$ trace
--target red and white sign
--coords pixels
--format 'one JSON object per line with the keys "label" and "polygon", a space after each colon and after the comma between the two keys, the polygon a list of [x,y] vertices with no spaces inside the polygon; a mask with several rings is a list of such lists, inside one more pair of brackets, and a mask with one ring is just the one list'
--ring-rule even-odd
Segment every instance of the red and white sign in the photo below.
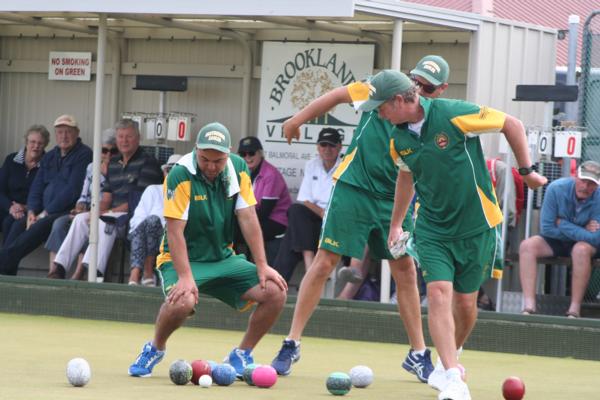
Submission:
{"label": "red and white sign", "polygon": [[49,71],[48,76],[49,80],[63,80],[86,81],[90,81],[91,79],[92,56],[91,52],[49,52]]}
{"label": "red and white sign", "polygon": [[582,133],[578,131],[560,131],[555,133],[554,157],[558,157],[581,158]]}

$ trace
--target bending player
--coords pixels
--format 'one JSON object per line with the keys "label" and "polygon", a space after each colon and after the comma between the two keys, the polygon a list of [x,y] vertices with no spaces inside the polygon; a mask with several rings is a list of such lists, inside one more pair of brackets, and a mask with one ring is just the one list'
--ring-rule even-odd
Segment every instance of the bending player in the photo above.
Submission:
{"label": "bending player", "polygon": [[[406,255],[396,259],[391,255],[386,242],[392,209],[397,168],[395,162],[397,155],[390,151],[390,133],[393,126],[378,117],[377,112],[366,112],[362,115],[344,160],[334,175],[335,183],[325,216],[317,253],[315,259],[301,283],[290,331],[272,365],[280,375],[289,375],[292,364],[300,359],[300,341],[303,331],[319,301],[320,295],[328,277],[343,255],[361,258],[366,244],[374,257],[389,260],[391,272],[397,287],[398,308],[409,338],[411,349],[401,366],[415,375],[422,382],[426,382],[433,368],[430,356],[430,350],[426,348],[422,330],[420,305],[415,266],[411,257]],[[335,89],[317,99],[284,123],[283,130],[289,144],[293,138],[299,139],[301,125],[323,114],[337,105],[344,103],[354,103],[355,107],[368,99],[369,86],[361,81]],[[429,86],[435,88],[430,94],[438,95],[446,88],[449,71],[447,64],[442,60],[446,67],[439,75],[441,81]],[[405,230],[412,230],[412,215],[407,215],[403,225]]]}

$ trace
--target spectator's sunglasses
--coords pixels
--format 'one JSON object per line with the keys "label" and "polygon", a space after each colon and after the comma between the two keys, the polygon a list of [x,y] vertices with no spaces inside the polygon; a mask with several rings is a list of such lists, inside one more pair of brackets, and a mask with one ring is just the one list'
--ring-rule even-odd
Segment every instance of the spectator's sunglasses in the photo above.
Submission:
{"label": "spectator's sunglasses", "polygon": [[245,158],[246,156],[250,156],[251,157],[255,156],[256,152],[257,151],[239,151],[239,153],[238,153],[240,157]]}
{"label": "spectator's sunglasses", "polygon": [[425,84],[417,80],[415,76],[411,74],[411,79],[415,84],[416,86],[421,88],[425,93],[430,94],[434,93],[439,87],[440,86],[436,86],[429,84]]}
{"label": "spectator's sunglasses", "polygon": [[118,153],[118,149],[116,147],[110,148],[110,149],[106,147],[102,147],[102,153],[104,154],[111,153],[109,154],[114,155]]}
{"label": "spectator's sunglasses", "polygon": [[321,142],[317,144],[319,145],[319,146],[323,148],[328,147],[334,148],[338,145],[326,142]]}

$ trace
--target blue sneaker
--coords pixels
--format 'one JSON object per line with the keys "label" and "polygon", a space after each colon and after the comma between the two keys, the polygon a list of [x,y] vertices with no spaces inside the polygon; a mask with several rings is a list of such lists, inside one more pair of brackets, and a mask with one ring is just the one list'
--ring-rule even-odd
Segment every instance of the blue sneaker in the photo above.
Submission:
{"label": "blue sneaker", "polygon": [[153,369],[155,365],[159,363],[163,358],[165,354],[165,351],[161,351],[154,347],[151,342],[148,342],[143,346],[142,351],[133,364],[129,368],[128,372],[130,376],[139,377],[150,377]]}
{"label": "blue sneaker", "polygon": [[426,383],[428,382],[428,378],[434,369],[434,367],[431,361],[431,353],[429,349],[426,349],[425,353],[421,355],[414,353],[411,348],[406,358],[402,364],[402,367],[409,372],[417,376],[417,377],[421,382]]}
{"label": "blue sneaker", "polygon": [[243,374],[246,366],[254,363],[251,349],[243,350],[238,348],[234,348],[229,355],[225,358],[224,362],[229,364],[235,369],[236,373],[236,377],[241,380],[243,379]]}
{"label": "blue sneaker", "polygon": [[287,339],[283,341],[283,344],[278,354],[272,362],[271,365],[276,371],[278,375],[282,375],[285,376],[291,374],[291,367],[293,363],[299,361],[300,357],[300,344],[296,345],[295,341]]}

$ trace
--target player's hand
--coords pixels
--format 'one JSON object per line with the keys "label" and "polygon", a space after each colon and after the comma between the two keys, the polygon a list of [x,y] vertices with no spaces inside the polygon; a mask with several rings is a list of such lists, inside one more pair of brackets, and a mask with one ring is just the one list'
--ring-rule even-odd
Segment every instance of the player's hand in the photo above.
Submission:
{"label": "player's hand", "polygon": [[285,280],[276,270],[269,266],[265,266],[267,268],[257,269],[257,273],[259,278],[259,283],[262,290],[266,290],[266,282],[271,281],[275,283],[282,291],[288,291],[288,286]]}
{"label": "player's hand", "polygon": [[529,174],[522,177],[524,181],[530,189],[535,189],[544,185],[548,182],[547,178],[541,175],[536,172],[532,172]]}
{"label": "player's hand", "polygon": [[188,276],[180,277],[178,281],[174,287],[170,291],[167,297],[167,302],[172,305],[175,305],[177,302],[182,301],[190,294],[194,297],[194,304],[198,304],[198,289],[192,275]]}
{"label": "player's hand", "polygon": [[401,225],[396,226],[392,224],[390,227],[390,231],[389,231],[387,243],[389,248],[393,247],[394,244],[400,240],[403,235],[403,230]]}
{"label": "player's hand", "polygon": [[293,138],[294,138],[299,141],[300,135],[300,131],[299,126],[293,123],[292,119],[288,119],[283,123],[282,128],[284,135],[286,138],[288,144],[291,144]]}

